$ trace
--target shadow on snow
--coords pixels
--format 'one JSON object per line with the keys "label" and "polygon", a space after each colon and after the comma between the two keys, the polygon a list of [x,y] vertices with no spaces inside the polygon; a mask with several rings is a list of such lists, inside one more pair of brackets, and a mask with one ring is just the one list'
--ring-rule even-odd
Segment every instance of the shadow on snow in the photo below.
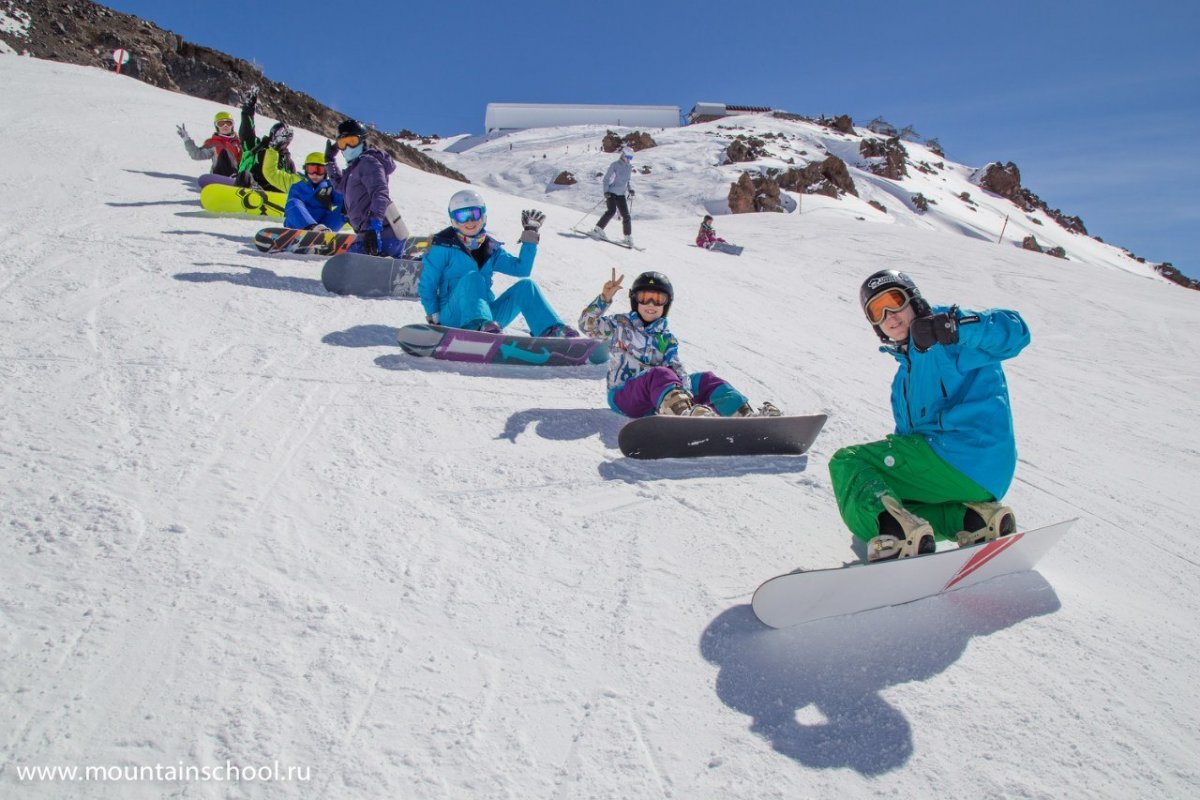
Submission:
{"label": "shadow on snow", "polygon": [[[715,691],[726,705],[752,718],[750,729],[764,738],[777,752],[809,767],[827,769],[850,768],[865,776],[878,776],[902,767],[913,755],[913,731],[909,718],[881,695],[888,687],[929,679],[956,663],[973,637],[990,635],[1029,618],[1054,613],[1061,605],[1051,586],[1037,572],[1024,572],[909,604],[820,621],[779,631],[760,624],[748,604],[728,609],[711,622],[699,641],[702,656],[719,668]],[[973,676],[1002,679],[1007,676]]]}
{"label": "shadow on snow", "polygon": [[582,379],[592,381],[603,375],[604,365],[590,365],[565,367],[546,367],[503,364],[480,364],[436,359],[411,355],[401,352],[395,355],[379,356],[374,363],[383,368],[393,370],[410,370],[446,373],[451,372],[470,377],[483,377],[497,379]]}
{"label": "shadow on snow", "polygon": [[239,265],[213,263],[197,263],[197,266],[210,266],[231,267],[248,270],[242,273],[206,272],[178,273],[174,276],[177,280],[198,283],[228,282],[235,285],[324,296],[330,295],[324,288],[320,280],[281,276],[270,270],[252,267],[246,268]]}
{"label": "shadow on snow", "polygon": [[619,432],[624,423],[623,418],[607,408],[562,409],[536,408],[517,412],[510,416],[503,432],[497,439],[507,439],[515,444],[518,437],[532,426],[540,438],[557,441],[576,441],[598,436],[606,448],[615,449]]}

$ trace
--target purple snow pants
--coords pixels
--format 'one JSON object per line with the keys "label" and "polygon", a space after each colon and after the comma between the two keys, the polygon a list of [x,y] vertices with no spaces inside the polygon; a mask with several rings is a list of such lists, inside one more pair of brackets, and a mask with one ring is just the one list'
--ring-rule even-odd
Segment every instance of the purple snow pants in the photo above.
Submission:
{"label": "purple snow pants", "polygon": [[672,388],[680,388],[690,391],[697,403],[711,406],[722,416],[730,416],[747,403],[747,399],[726,382],[711,372],[694,373],[690,377],[690,386],[684,384],[671,368],[659,366],[650,368],[615,388],[609,392],[609,403],[612,408],[628,417],[637,418],[655,414],[664,395]]}

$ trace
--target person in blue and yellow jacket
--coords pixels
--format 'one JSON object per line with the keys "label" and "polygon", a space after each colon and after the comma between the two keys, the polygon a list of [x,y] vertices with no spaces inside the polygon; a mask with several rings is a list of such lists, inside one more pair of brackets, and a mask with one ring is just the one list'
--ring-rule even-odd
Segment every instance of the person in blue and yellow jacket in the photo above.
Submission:
{"label": "person in blue and yellow jacket", "polygon": [[[551,306],[538,285],[530,278],[540,236],[538,231],[546,216],[539,210],[523,211],[520,255],[514,256],[504,250],[502,244],[486,232],[487,210],[482,197],[475,190],[463,190],[453,195],[448,205],[451,225],[434,236],[425,256],[417,290],[429,323],[499,333],[519,315],[523,316],[532,336],[555,337],[578,337],[578,332],[565,324]],[[519,278],[514,284],[497,297],[492,289],[495,272]]]}
{"label": "person in blue and yellow jacket", "polygon": [[285,206],[285,227],[311,230],[322,228],[335,232],[342,228],[346,221],[344,210],[344,198],[340,192],[335,191],[327,175],[324,152],[313,152],[307,156],[303,166],[306,180],[302,180],[292,185]]}
{"label": "person in blue and yellow jacket", "polygon": [[884,269],[870,276],[860,288],[860,305],[884,346],[879,348],[900,364],[892,383],[891,402],[896,428],[885,440],[841,448],[830,460],[829,469],[840,513],[855,537],[866,544],[867,561],[913,556],[935,551],[937,539],[956,539],[961,547],[1016,532],[1014,511],[1000,502],[1013,480],[1017,455],[1007,384],[1001,362],[1017,355],[1030,341],[1030,331],[1018,312],[1007,310],[968,311],[958,307],[930,306],[907,273]]}

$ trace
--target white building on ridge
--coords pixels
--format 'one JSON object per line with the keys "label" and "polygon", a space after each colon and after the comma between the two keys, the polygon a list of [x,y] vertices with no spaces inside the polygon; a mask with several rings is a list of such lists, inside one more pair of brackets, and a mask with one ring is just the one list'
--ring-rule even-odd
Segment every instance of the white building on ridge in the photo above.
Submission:
{"label": "white building on ridge", "polygon": [[628,127],[671,128],[680,126],[680,106],[638,105],[539,104],[527,103],[488,103],[485,117],[485,129],[488,133],[522,129],[592,124]]}

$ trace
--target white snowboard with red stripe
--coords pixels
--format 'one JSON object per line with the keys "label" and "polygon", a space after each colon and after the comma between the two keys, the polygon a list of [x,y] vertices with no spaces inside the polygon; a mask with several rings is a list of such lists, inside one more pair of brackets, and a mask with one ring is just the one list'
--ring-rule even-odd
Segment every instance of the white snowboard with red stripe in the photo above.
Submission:
{"label": "white snowboard with red stripe", "polygon": [[1031,569],[1077,520],[1073,519],[1030,531],[1017,533],[984,544],[947,550],[908,559],[849,565],[845,567],[785,574],[766,581],[755,592],[752,603],[755,614],[763,623],[776,628],[789,627],[826,618],[908,603],[945,592],[962,589],[996,577]]}

